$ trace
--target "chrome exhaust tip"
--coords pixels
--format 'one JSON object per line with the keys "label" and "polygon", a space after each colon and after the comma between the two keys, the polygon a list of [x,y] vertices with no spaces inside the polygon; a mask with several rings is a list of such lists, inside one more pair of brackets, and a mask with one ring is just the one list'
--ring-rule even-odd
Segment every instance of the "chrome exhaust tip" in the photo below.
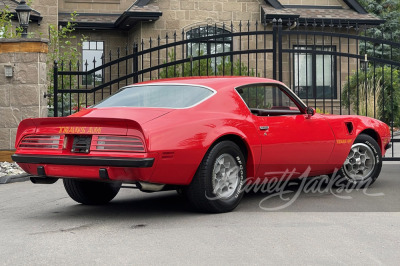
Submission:
{"label": "chrome exhaust tip", "polygon": [[137,185],[140,190],[144,192],[154,192],[161,191],[165,186],[165,184],[160,184],[144,182],[138,182]]}

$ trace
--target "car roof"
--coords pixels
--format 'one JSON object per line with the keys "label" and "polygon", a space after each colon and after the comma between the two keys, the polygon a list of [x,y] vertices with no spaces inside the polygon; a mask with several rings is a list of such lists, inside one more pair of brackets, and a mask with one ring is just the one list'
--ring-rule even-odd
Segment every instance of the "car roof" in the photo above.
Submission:
{"label": "car roof", "polygon": [[234,88],[249,84],[269,83],[273,83],[282,84],[281,82],[271,79],[255,77],[237,76],[203,76],[201,77],[194,77],[172,78],[162,79],[143,82],[142,83],[134,84],[133,85],[149,84],[153,84],[155,85],[159,83],[185,84],[186,85],[196,85],[205,86],[213,89],[217,91],[221,90],[225,88]]}

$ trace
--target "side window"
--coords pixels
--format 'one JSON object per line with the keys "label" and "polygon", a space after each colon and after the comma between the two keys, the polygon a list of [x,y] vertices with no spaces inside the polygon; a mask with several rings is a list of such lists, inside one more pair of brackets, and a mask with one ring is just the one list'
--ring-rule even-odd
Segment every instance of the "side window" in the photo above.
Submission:
{"label": "side window", "polygon": [[257,110],[272,111],[265,115],[273,115],[271,114],[280,115],[291,114],[300,112],[298,108],[294,102],[277,86],[271,85],[255,85],[238,88],[237,90],[240,95],[251,111],[255,114]]}

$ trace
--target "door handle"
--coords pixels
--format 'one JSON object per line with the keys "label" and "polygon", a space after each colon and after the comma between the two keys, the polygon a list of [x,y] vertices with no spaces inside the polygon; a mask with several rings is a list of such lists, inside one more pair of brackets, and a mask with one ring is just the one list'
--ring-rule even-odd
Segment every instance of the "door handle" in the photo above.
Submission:
{"label": "door handle", "polygon": [[259,129],[262,130],[267,130],[265,131],[269,130],[269,126],[260,126]]}

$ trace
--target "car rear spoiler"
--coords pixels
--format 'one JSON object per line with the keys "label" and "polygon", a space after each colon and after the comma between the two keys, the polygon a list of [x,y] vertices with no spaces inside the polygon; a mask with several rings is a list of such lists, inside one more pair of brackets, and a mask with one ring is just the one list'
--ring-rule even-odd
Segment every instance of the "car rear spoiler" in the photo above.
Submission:
{"label": "car rear spoiler", "polygon": [[31,118],[23,120],[19,125],[17,132],[15,146],[16,148],[23,137],[29,134],[63,134],[86,135],[132,135],[144,137],[144,133],[142,127],[136,121],[127,119],[113,118],[82,117],[58,117],[56,118]]}

